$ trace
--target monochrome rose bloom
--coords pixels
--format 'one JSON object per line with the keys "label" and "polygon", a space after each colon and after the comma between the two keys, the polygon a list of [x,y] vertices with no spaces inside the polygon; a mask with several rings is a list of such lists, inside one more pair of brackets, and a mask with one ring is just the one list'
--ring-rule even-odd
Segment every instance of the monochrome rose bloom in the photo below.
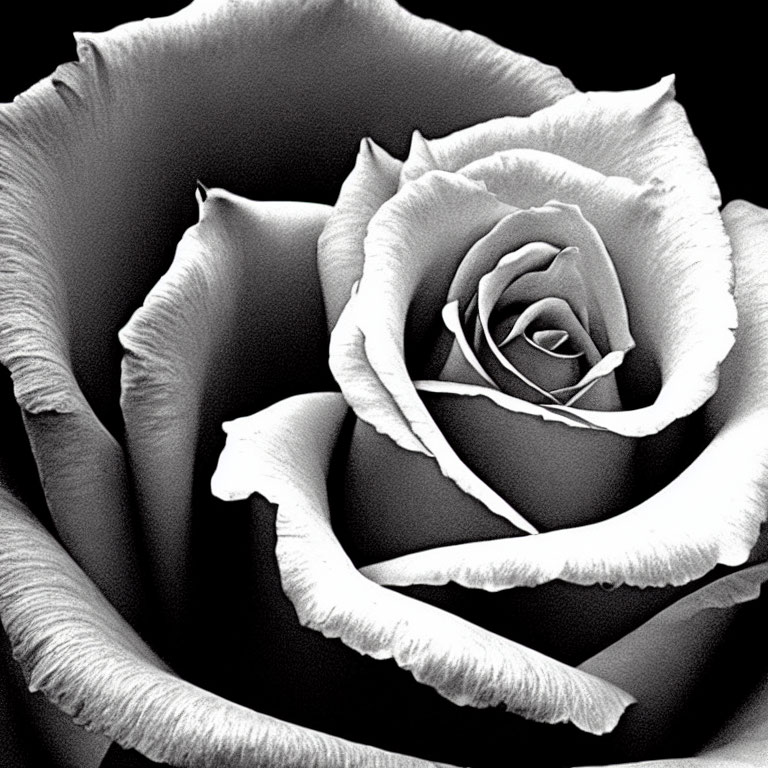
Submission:
{"label": "monochrome rose bloom", "polygon": [[530,760],[541,766],[625,764],[661,758],[664,766],[768,766],[768,702],[757,620],[768,565],[761,535],[768,484],[768,276],[761,262],[768,243],[766,212],[742,201],[720,209],[719,191],[668,78],[637,91],[581,93],[557,70],[477,36],[412,16],[393,2],[252,0],[198,1],[178,14],[78,38],[79,58],[0,109],[0,354],[6,369],[0,461],[0,614],[5,632],[0,707],[8,765],[108,766],[123,747],[176,766],[484,766]]}

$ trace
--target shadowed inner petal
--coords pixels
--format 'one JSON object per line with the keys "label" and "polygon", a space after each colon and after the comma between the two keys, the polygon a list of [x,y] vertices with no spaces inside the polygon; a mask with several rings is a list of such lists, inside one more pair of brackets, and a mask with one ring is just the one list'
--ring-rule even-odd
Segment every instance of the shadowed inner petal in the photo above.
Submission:
{"label": "shadowed inner petal", "polygon": [[162,621],[164,651],[175,665],[186,650],[187,625],[193,618],[195,577],[207,570],[207,554],[222,529],[210,508],[208,493],[200,488],[201,471],[212,463],[220,446],[218,424],[230,414],[268,404],[284,394],[322,386],[326,380],[326,327],[316,261],[317,240],[331,209],[318,204],[252,201],[216,188],[199,198],[200,220],[180,241],[172,267],[154,287],[119,335],[125,351],[122,369],[122,406],[128,460],[133,474],[153,591]]}
{"label": "shadowed inner petal", "polygon": [[[567,405],[580,399],[581,406],[598,410],[620,410],[621,402],[613,371],[622,361],[622,354],[631,343],[624,300],[608,255],[595,232],[586,230],[590,237],[585,238],[583,251],[577,247],[560,247],[547,242],[532,241],[501,257],[494,268],[479,278],[476,292],[469,296],[467,275],[474,269],[464,269],[464,279],[455,279],[451,293],[459,297],[445,306],[442,319],[453,338],[449,354],[438,376],[439,380],[488,386],[533,403]],[[467,261],[481,261],[488,247],[468,252]],[[464,305],[463,322],[460,318],[460,304]],[[618,351],[610,346],[619,341]],[[593,330],[599,344],[590,336]]]}
{"label": "shadowed inner petal", "polygon": [[588,282],[579,264],[581,250],[576,247],[568,247],[559,251],[546,269],[539,271],[528,271],[510,283],[496,302],[495,310],[499,313],[507,312],[514,305],[550,297],[560,298],[567,302],[586,331],[590,332],[590,320],[595,318],[590,316],[590,300]]}
{"label": "shadowed inner petal", "polygon": [[[577,384],[581,376],[581,360],[583,352],[567,354],[559,353],[541,346],[534,341],[529,334],[529,330],[514,337],[508,336],[498,348],[504,357],[514,369],[534,382],[548,393]],[[547,330],[533,333],[558,334],[567,340],[569,336],[568,332],[563,330]]]}

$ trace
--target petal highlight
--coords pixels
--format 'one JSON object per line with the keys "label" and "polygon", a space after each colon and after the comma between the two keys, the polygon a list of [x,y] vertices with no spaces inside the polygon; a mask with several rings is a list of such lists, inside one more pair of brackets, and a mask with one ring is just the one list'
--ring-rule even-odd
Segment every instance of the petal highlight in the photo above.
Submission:
{"label": "petal highlight", "polygon": [[362,275],[364,258],[363,246],[368,223],[374,214],[397,190],[397,183],[402,163],[391,156],[367,137],[362,141],[355,165],[342,186],[338,198],[318,243],[318,264],[330,331],[334,327],[342,310],[350,298],[352,287]]}

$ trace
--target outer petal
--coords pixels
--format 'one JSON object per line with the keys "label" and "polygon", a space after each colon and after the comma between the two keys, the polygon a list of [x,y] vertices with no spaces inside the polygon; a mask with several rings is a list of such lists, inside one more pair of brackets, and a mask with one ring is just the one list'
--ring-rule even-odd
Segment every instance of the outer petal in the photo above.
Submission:
{"label": "outer petal", "polygon": [[[728,642],[732,634],[740,631],[741,605],[758,598],[768,576],[768,564],[763,562],[717,579],[674,603],[635,630],[582,664],[579,668],[614,682],[633,693],[639,702],[612,737],[631,739],[636,756],[670,754],[679,749],[676,744],[696,715],[685,710],[701,710],[701,705],[691,705],[695,698],[709,699],[709,707],[716,710],[718,694],[724,701],[733,696],[727,689],[728,679],[719,691],[712,680],[712,667],[731,667],[731,676],[739,677],[739,660],[729,657],[729,651],[736,647]],[[688,738],[700,744],[709,725],[703,722]],[[760,611],[752,610],[756,619]]]}
{"label": "outer petal", "polygon": [[363,266],[363,246],[368,223],[379,207],[396,192],[401,163],[367,137],[362,141],[355,166],[343,184],[327,225],[324,229],[318,245],[318,263],[328,319],[329,329],[333,329],[339,316],[350,297],[352,287],[362,274]]}
{"label": "outer petal", "polygon": [[483,707],[503,704],[508,709],[544,723],[569,722],[593,734],[612,730],[631,698],[596,678],[578,676],[571,668],[420,602],[379,588],[358,574],[331,530],[326,484],[330,455],[347,408],[342,396],[331,393],[294,397],[259,413],[227,424],[229,439],[211,484],[215,494],[224,499],[242,499],[257,491],[278,505],[277,555],[285,591],[294,604],[302,623],[322,631],[327,637],[338,637],[357,651],[379,659],[394,658],[399,665],[455,703]]}
{"label": "outer petal", "polygon": [[3,737],[3,768],[26,768],[31,765],[77,766],[77,768],[98,768],[109,746],[109,740],[99,735],[90,733],[75,725],[70,718],[39,694],[29,693],[20,667],[13,659],[5,632],[0,628],[0,733]]}
{"label": "outer petal", "polygon": [[494,590],[519,585],[532,585],[558,578],[582,584],[605,582],[650,586],[685,583],[706,573],[717,564],[738,565],[745,562],[759,535],[768,502],[768,412],[764,397],[768,382],[768,303],[764,255],[768,246],[768,213],[746,203],[731,204],[724,210],[724,219],[733,243],[740,326],[738,341],[723,368],[721,387],[704,411],[712,442],[680,476],[647,501],[622,515],[588,526],[531,537],[463,545],[420,553],[363,569],[369,577],[386,584],[445,583],[452,580],[464,585]]}
{"label": "outer petal", "polygon": [[666,77],[653,86],[635,91],[577,93],[527,118],[506,117],[473,126],[445,137],[414,145],[402,173],[410,181],[429,170],[439,169],[452,171],[500,151],[525,148],[550,152],[610,176],[623,176],[642,184],[657,178],[663,180],[676,195],[692,193],[698,209],[711,211],[719,201],[719,193],[698,140],[694,136],[682,106],[675,101],[674,78]]}
{"label": "outer petal", "polygon": [[[99,765],[108,745],[107,741],[74,725],[69,718],[42,697],[33,695],[28,691],[21,670],[12,657],[11,649],[4,631],[0,627],[0,732],[3,736],[2,760],[8,762],[8,768],[23,768],[30,765],[72,765],[94,768]],[[10,377],[0,377],[0,423],[2,427],[2,440],[0,444],[0,488],[25,501],[29,508],[34,510],[40,520],[50,523],[32,454],[27,443],[21,414],[13,396]]]}
{"label": "outer petal", "polygon": [[234,704],[176,677],[118,614],[54,540],[19,504],[3,492],[0,500],[0,614],[32,691],[41,691],[79,724],[147,755],[152,760],[194,768],[219,765],[245,768],[257,764],[277,768],[316,766],[425,766],[429,764],[294,726]]}
{"label": "outer petal", "polygon": [[154,578],[166,624],[177,622],[185,607],[189,588],[195,466],[206,466],[218,449],[219,419],[244,410],[261,407],[288,393],[326,385],[327,375],[325,352],[327,341],[316,263],[317,239],[331,209],[317,204],[252,202],[216,189],[200,205],[200,222],[183,236],[170,270],[157,284],[120,334],[124,350],[121,404],[125,420],[126,442]]}
{"label": "outer petal", "polygon": [[109,33],[78,36],[79,62],[68,64],[0,110],[0,248],[4,286],[0,301],[0,359],[12,371],[18,400],[27,413],[32,440],[60,534],[77,559],[127,615],[137,615],[140,598],[127,593],[126,584],[139,584],[122,450],[110,435],[121,433],[118,393],[120,353],[115,335],[168,264],[181,232],[195,219],[189,191],[197,178],[257,197],[331,200],[361,137],[370,134],[394,152],[403,149],[416,125],[440,134],[502,114],[528,114],[572,92],[572,86],[556,70],[500,48],[484,38],[413,17],[393,2],[365,3],[328,0],[290,5],[278,0],[234,0],[223,4],[200,0],[174,16],[125,25]]}

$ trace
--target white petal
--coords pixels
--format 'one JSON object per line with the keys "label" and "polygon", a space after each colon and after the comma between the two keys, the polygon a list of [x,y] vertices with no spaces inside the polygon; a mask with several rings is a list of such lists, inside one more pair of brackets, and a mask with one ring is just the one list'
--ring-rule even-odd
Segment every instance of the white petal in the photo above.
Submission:
{"label": "white petal", "polygon": [[[291,6],[280,0],[236,0],[225,4],[198,1],[173,16],[123,25],[108,33],[77,35],[79,62],[68,64],[0,110],[0,139],[5,183],[2,190],[3,252],[13,276],[3,297],[16,311],[2,316],[15,333],[3,353],[16,373],[19,398],[28,409],[72,408],[79,400],[63,362],[71,345],[78,370],[101,369],[124,317],[163,271],[166,249],[180,233],[180,212],[190,217],[194,207],[183,200],[198,177],[259,196],[257,189],[307,190],[307,167],[320,195],[333,194],[361,137],[371,135],[403,149],[416,125],[438,134],[504,114],[529,114],[573,92],[573,86],[554,68],[507,50],[478,35],[413,16],[390,0],[372,5],[338,2]],[[106,408],[106,398],[90,383],[86,395]]]}
{"label": "white petal", "polygon": [[368,576],[384,584],[445,583],[452,580],[462,584],[491,590],[542,583],[557,578],[581,584],[605,582],[641,586],[659,586],[685,583],[708,572],[715,564],[739,565],[745,562],[756,542],[768,508],[768,413],[763,402],[768,383],[768,283],[763,258],[768,246],[768,213],[741,201],[728,205],[723,214],[733,245],[736,270],[736,295],[741,321],[739,339],[723,367],[721,387],[705,409],[709,430],[715,437],[693,464],[663,490],[633,510],[601,523],[522,539],[478,543],[420,553],[363,569]]}
{"label": "white petal", "polygon": [[[636,440],[605,430],[585,429],[545,420],[532,413],[526,413],[519,403],[524,403],[532,410],[538,407],[489,388],[448,382],[416,382],[421,398],[454,449],[473,471],[513,505],[518,512],[538,529],[546,531],[591,523],[621,513],[635,503],[638,448]],[[441,539],[438,528],[430,546],[459,542]],[[504,408],[505,401],[516,399],[515,409]],[[410,515],[419,516],[419,503],[414,503]],[[495,530],[495,536],[481,536],[486,539],[505,535]],[[416,547],[397,553],[415,552]]]}
{"label": "white petal", "polygon": [[459,317],[459,301],[452,301],[443,308],[442,315],[445,326],[454,336],[454,342],[440,374],[442,380],[447,381],[474,384],[499,389],[483,368],[467,339]]}
{"label": "white petal", "polygon": [[482,542],[430,550],[365,568],[364,573],[380,583],[400,586],[415,583],[442,584],[449,581],[493,591],[518,586],[540,584],[557,578],[579,584],[610,583],[644,586],[681,585],[704,574],[717,564],[737,565],[745,561],[758,536],[760,524],[764,521],[768,465],[768,415],[757,411],[746,417],[739,415],[729,422],[698,459],[673,482],[641,505],[608,520],[583,527],[550,532],[533,537]]}
{"label": "white petal", "polygon": [[334,376],[339,383],[351,408],[358,414],[365,414],[365,420],[370,422],[380,432],[389,436],[399,445],[406,449],[432,455],[414,434],[397,403],[385,388],[374,369],[370,365],[365,352],[364,337],[360,328],[359,314],[365,310],[360,308],[356,286],[353,294],[343,311],[331,335],[329,350],[329,364]]}
{"label": "white petal", "polygon": [[258,407],[285,393],[326,386],[325,350],[327,335],[316,264],[317,239],[330,213],[330,207],[309,203],[253,202],[220,190],[209,190],[204,202],[200,199],[200,223],[189,229],[179,244],[173,264],[118,335],[124,348],[121,403],[125,424],[125,438],[152,575],[166,626],[173,626],[187,607],[194,470],[216,460],[219,415],[245,407]]}
{"label": "white petal", "polygon": [[391,156],[367,137],[361,143],[355,166],[342,186],[335,206],[318,242],[318,265],[325,303],[329,329],[333,329],[343,308],[349,299],[353,284],[362,276],[364,256],[363,245],[368,224],[373,215],[397,190],[397,183],[402,163]]}
{"label": "white petal", "polygon": [[[535,382],[523,375],[501,351],[499,347],[510,341],[514,337],[510,336],[496,344],[489,326],[490,316],[503,292],[514,280],[533,264],[549,266],[560,249],[545,243],[531,242],[513,251],[500,259],[495,268],[481,277],[477,286],[477,317],[483,331],[484,345],[481,340],[482,348],[490,351],[500,365],[532,390],[530,399],[538,398],[534,393],[541,395],[544,400],[556,401],[549,393]],[[531,308],[525,309],[530,313]],[[582,334],[586,335],[582,327]],[[499,388],[505,389],[503,385]]]}
{"label": "white petal", "polygon": [[[427,143],[431,163],[422,162],[421,172],[438,169],[452,171],[497,152],[513,149],[535,149],[558,155],[609,176],[623,176],[642,184],[657,178],[692,195],[698,207],[712,209],[719,203],[718,189],[698,140],[694,136],[683,109],[675,100],[673,77],[666,77],[653,86],[633,91],[576,93],[526,118],[505,117],[479,124]],[[410,177],[415,179],[419,174],[414,162]]]}
{"label": "white petal", "polygon": [[[578,247],[570,247],[560,251],[547,269],[527,273],[518,279],[504,291],[498,305],[499,309],[511,308],[513,304],[522,302],[527,303],[551,296],[563,299],[570,305],[585,330],[591,331],[589,307],[590,301],[587,284],[578,264],[581,253]],[[563,332],[543,330],[535,333],[532,340],[537,344],[553,351],[570,339]]]}
{"label": "white petal", "polygon": [[246,768],[257,763],[268,768],[334,768],[338,765],[422,768],[435,764],[360,745],[284,722],[233,703],[182,680],[169,669],[119,615],[44,528],[12,498],[0,490],[0,615],[32,691],[40,691],[82,726],[141,753],[153,761],[196,768],[214,765]]}
{"label": "white petal", "polygon": [[[414,446],[414,435],[423,446],[422,452],[433,453],[443,472],[464,490],[482,501],[490,510],[529,532],[536,530],[463,464],[448,444],[416,393],[404,362],[403,333],[410,303],[441,307],[455,265],[474,241],[486,232],[509,210],[479,185],[455,175],[429,174],[424,179],[407,186],[380,209],[370,222],[366,239],[366,260],[356,299],[347,306],[332,336],[330,362],[331,369],[346,398],[358,416],[405,447]],[[368,365],[380,383],[378,390],[369,390],[376,382],[369,374],[361,378],[354,373]]]}
{"label": "white petal", "polygon": [[[485,346],[489,347],[499,364],[547,397],[539,402],[556,401],[556,397],[551,392],[554,387],[543,388],[543,384],[529,379],[513,365],[514,356],[503,354],[500,347],[512,344],[517,340],[523,341],[525,332],[532,322],[537,320],[553,327],[564,329],[574,341],[576,347],[585,353],[587,360],[592,367],[590,374],[601,360],[598,350],[572,310],[564,300],[551,297],[537,301],[527,307],[517,319],[512,328],[499,345],[494,342],[488,323],[491,309],[485,303],[482,294],[479,303],[479,317],[483,326]],[[576,388],[584,382],[579,380],[577,367],[575,376],[568,377]],[[564,382],[561,387],[569,386]],[[555,356],[542,355],[546,358]]]}
{"label": "white petal", "polygon": [[[126,472],[120,448],[105,429],[119,434],[117,332],[166,268],[180,234],[195,219],[191,191],[197,178],[259,198],[299,199],[301,193],[330,201],[338,189],[361,137],[372,135],[393,150],[404,151],[416,125],[435,135],[504,114],[529,114],[573,92],[573,86],[556,69],[504,49],[485,38],[412,16],[391,0],[376,3],[328,2],[292,4],[279,0],[234,0],[224,3],[200,1],[170,17],[127,24],[107,33],[77,35],[79,62],[67,64],[9,104],[0,105],[0,256],[4,287],[0,295],[0,359],[13,372],[16,395],[23,409],[47,422],[40,433],[75,434],[79,454],[41,468],[62,539],[121,609],[136,616],[141,597],[127,595],[138,582],[131,518],[125,501]],[[43,445],[38,454],[56,452]],[[61,420],[51,414],[76,414]]]}
{"label": "white petal", "polygon": [[277,505],[277,554],[284,589],[296,608],[301,622],[374,658],[394,658],[399,665],[455,703],[483,707],[502,704],[508,709],[540,722],[573,722],[577,727],[598,734],[612,729],[631,699],[598,679],[581,675],[569,667],[484,630],[443,611],[382,588],[361,576],[338,543],[331,526],[325,482],[331,454],[347,407],[341,395],[326,393],[293,397],[259,413],[224,425],[229,438],[211,485],[221,498],[244,498],[256,491]]}
{"label": "white petal", "polygon": [[27,768],[44,760],[46,765],[76,766],[80,768],[99,768],[111,742],[100,735],[88,732],[74,724],[70,718],[44,698],[30,693],[20,667],[12,657],[11,649],[4,631],[0,627],[0,731],[3,737],[3,768]]}
{"label": "white petal", "polygon": [[[632,336],[638,344],[624,364],[624,375],[633,385],[625,388],[635,402],[624,403],[629,410],[613,412],[573,409],[575,415],[599,427],[633,436],[650,435],[699,408],[716,390],[719,366],[732,346],[736,315],[731,289],[732,280],[729,242],[716,209],[703,211],[693,196],[690,203],[669,200],[666,187],[656,183],[643,188],[625,179],[607,177],[559,157],[534,150],[508,150],[468,165],[460,171],[471,179],[480,180],[506,204],[525,208],[546,203],[554,194],[561,203],[577,205],[586,220],[597,230],[615,267],[629,314]],[[661,390],[656,392],[656,378],[660,378]]]}

